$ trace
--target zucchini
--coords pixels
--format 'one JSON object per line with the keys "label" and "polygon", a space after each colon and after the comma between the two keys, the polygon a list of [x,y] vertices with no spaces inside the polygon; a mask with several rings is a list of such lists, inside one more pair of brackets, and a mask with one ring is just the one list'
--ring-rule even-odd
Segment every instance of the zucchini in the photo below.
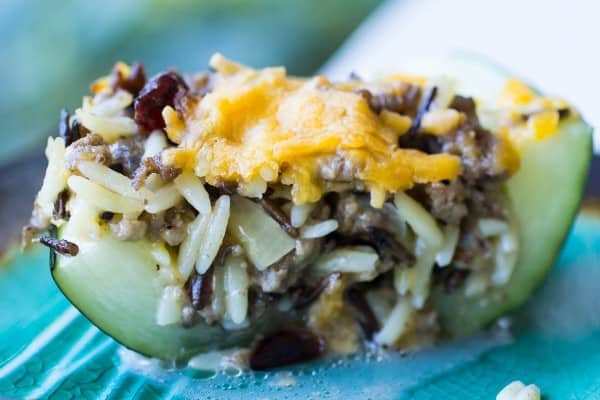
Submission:
{"label": "zucchini", "polygon": [[[450,295],[438,288],[432,295],[433,306],[438,312],[442,328],[451,336],[468,335],[481,329],[500,316],[524,303],[542,281],[553,264],[569,231],[580,205],[593,152],[592,139],[592,128],[578,116],[572,116],[560,122],[558,132],[553,136],[541,141],[533,141],[525,144],[521,156],[521,165],[519,171],[507,181],[506,187],[510,203],[518,225],[519,253],[516,267],[508,283],[490,290],[479,296],[466,297],[464,287]],[[496,99],[508,76],[506,72],[494,65],[471,56],[456,56],[441,62],[431,63],[426,67],[417,70],[433,74],[448,73],[456,80],[458,93],[472,94],[479,99]]]}
{"label": "zucchini", "polygon": [[100,232],[101,236],[95,240],[83,240],[72,232],[67,225],[58,231],[58,237],[78,243],[79,255],[72,257],[51,253],[51,271],[53,279],[66,298],[87,318],[102,331],[130,349],[147,356],[170,360],[184,360],[202,351],[246,344],[257,334],[273,329],[293,316],[275,314],[276,306],[264,314],[262,319],[252,326],[244,329],[226,331],[218,325],[211,326],[200,322],[190,328],[184,328],[178,323],[162,326],[156,323],[156,310],[164,289],[168,284],[161,279],[159,267],[154,257],[152,244],[145,240],[130,242],[113,239],[108,232]]}
{"label": "zucchini", "polygon": [[[200,351],[242,345],[255,337],[290,321],[295,316],[278,311],[272,306],[258,322],[247,328],[226,331],[218,325],[210,326],[200,322],[192,328],[184,328],[177,324],[161,326],[156,323],[157,304],[167,284],[163,282],[152,254],[152,244],[146,241],[128,242],[114,240],[106,231],[92,238],[82,238],[68,221],[58,232],[59,237],[79,244],[79,254],[75,257],[57,255],[52,258],[52,276],[60,290],[89,320],[125,346],[145,355],[165,359],[185,359]],[[591,128],[579,117],[573,116],[560,123],[558,134],[544,141],[525,144],[519,172],[509,179],[506,189],[518,223],[520,250],[517,266],[507,285],[495,288],[481,296],[467,297],[463,288],[450,295],[437,288],[432,294],[432,301],[438,312],[443,329],[451,335],[464,335],[474,332],[525,301],[540,283],[553,263],[579,207],[592,152]],[[254,221],[263,211],[255,204],[246,199],[234,197],[232,202],[230,232],[240,240],[254,263],[263,268],[280,258],[293,247],[293,242],[275,222],[265,225]],[[508,75],[497,68],[473,59],[456,58],[419,67],[418,73],[448,74],[457,80],[456,91],[482,99],[494,99]],[[246,240],[251,230],[257,242]]]}

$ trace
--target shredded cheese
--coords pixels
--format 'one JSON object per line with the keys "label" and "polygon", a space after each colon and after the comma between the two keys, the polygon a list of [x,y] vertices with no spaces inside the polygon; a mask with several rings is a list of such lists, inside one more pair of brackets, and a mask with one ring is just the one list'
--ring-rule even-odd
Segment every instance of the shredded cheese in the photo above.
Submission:
{"label": "shredded cheese", "polygon": [[180,145],[178,149],[164,152],[163,161],[185,168],[193,168],[196,174],[212,186],[229,180],[245,185],[261,180],[292,185],[293,203],[300,204],[318,201],[322,195],[324,183],[319,166],[336,156],[340,156],[352,164],[356,172],[354,178],[363,181],[369,190],[385,191],[393,193],[410,188],[416,183],[423,183],[455,178],[459,173],[461,160],[450,154],[429,155],[420,151],[398,148],[398,138],[407,128],[400,129],[385,116],[381,118],[371,110],[367,101],[358,94],[348,89],[341,89],[323,77],[304,79],[288,77],[284,68],[270,68],[255,70],[236,64],[216,54],[210,64],[217,72],[212,91],[199,101],[194,103],[179,116],[170,107],[163,111],[169,138]]}
{"label": "shredded cheese", "polygon": [[[427,154],[418,150],[398,148],[399,137],[408,131],[412,121],[409,117],[386,110],[378,114],[371,109],[367,100],[357,92],[358,80],[336,85],[322,76],[305,79],[289,77],[281,66],[255,70],[232,62],[217,53],[209,63],[216,73],[211,82],[211,92],[203,97],[189,101],[182,112],[167,106],[163,111],[168,138],[180,146],[162,152],[162,162],[191,171],[211,185],[233,181],[253,196],[260,196],[269,183],[290,184],[294,204],[304,204],[318,201],[323,194],[325,183],[322,167],[341,159],[352,171],[351,180],[362,181],[371,195],[373,206],[381,206],[387,195],[408,189],[416,184],[452,180],[460,174],[460,159],[452,154]],[[509,79],[498,99],[499,109],[508,112],[497,128],[499,141],[496,147],[498,167],[514,173],[519,167],[519,150],[524,141],[546,139],[557,131],[558,122],[557,101],[540,97],[530,87],[515,79]],[[451,134],[464,120],[465,115],[452,109],[434,109],[424,115],[421,126],[423,132],[435,135]],[[391,76],[373,85],[397,91],[399,82],[426,85],[427,80],[397,76]]]}

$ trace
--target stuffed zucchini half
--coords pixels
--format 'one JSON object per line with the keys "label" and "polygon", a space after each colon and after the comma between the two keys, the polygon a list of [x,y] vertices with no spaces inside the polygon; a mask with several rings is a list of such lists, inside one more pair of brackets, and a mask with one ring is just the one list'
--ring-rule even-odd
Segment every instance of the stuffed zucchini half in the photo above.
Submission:
{"label": "stuffed zucchini half", "polygon": [[366,343],[396,349],[477,331],[527,299],[551,266],[578,209],[591,155],[591,129],[565,101],[543,96],[499,70],[476,61],[450,60],[422,67],[422,75],[390,75],[367,81],[354,75],[344,82],[332,82],[325,77],[301,78],[287,76],[284,68],[251,69],[216,55],[210,60],[210,72],[183,77],[172,69],[146,80],[144,65],[116,64],[111,74],[92,83],[92,93],[74,113],[62,112],[59,136],[47,140],[48,167],[26,235],[52,248],[51,273],[59,289],[90,321],[125,346],[150,357],[181,360],[203,351],[232,347],[246,348],[250,368],[265,369],[329,354],[347,354],[360,350]]}

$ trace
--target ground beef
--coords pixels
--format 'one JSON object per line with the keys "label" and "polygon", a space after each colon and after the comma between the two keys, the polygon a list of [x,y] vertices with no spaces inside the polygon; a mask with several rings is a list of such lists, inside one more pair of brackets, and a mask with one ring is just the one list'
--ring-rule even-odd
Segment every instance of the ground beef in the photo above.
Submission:
{"label": "ground beef", "polygon": [[147,236],[152,240],[163,240],[172,246],[178,245],[184,240],[187,235],[187,227],[194,219],[196,214],[193,208],[187,202],[160,213],[154,214],[143,214],[142,218],[148,225]]}
{"label": "ground beef", "polygon": [[338,221],[339,226],[337,232],[344,235],[353,236],[365,233],[367,228],[374,226],[381,226],[384,222],[384,216],[379,210],[371,208],[367,196],[350,193],[346,194],[340,195],[335,206],[334,218]]}
{"label": "ground beef", "polygon": [[466,269],[473,267],[473,263],[478,257],[482,257],[484,259],[489,259],[492,255],[492,250],[491,245],[487,239],[481,236],[475,226],[468,222],[461,227],[461,232],[452,263],[452,265],[459,268]]}
{"label": "ground beef", "polygon": [[335,207],[334,217],[338,222],[338,229],[334,238],[334,247],[341,245],[368,245],[377,251],[381,261],[378,265],[377,271],[382,272],[390,268],[394,265],[413,265],[415,256],[399,241],[401,233],[392,221],[395,217],[393,208],[384,207],[380,209],[371,208],[368,196],[351,193],[339,194]]}
{"label": "ground beef", "polygon": [[502,181],[493,179],[486,181],[482,181],[474,186],[466,187],[466,196],[469,212],[469,217],[472,216],[488,218],[495,218],[504,220],[508,216],[501,185]]}
{"label": "ground beef", "polygon": [[365,89],[360,89],[356,92],[362,96],[369,105],[372,111],[378,114],[384,109],[390,111],[397,112],[404,115],[414,116],[417,114],[419,103],[421,96],[421,90],[419,86],[401,82],[400,86],[393,91],[380,91]]}
{"label": "ground beef", "polygon": [[147,231],[148,226],[146,222],[142,220],[137,220],[122,218],[115,222],[111,222],[109,225],[111,230],[115,235],[116,238],[120,240],[127,240],[134,241],[142,239],[145,235]]}
{"label": "ground beef", "polygon": [[139,167],[144,151],[144,142],[145,138],[141,135],[137,135],[129,137],[120,138],[109,146],[112,158],[111,167],[121,173],[131,178],[133,177],[135,172]]}
{"label": "ground beef", "polygon": [[465,190],[461,180],[458,179],[447,183],[439,182],[425,185],[424,190],[426,197],[427,205],[430,211],[435,218],[451,225],[459,224],[462,219],[467,215],[467,207],[465,203]]}
{"label": "ground beef", "polygon": [[448,135],[438,137],[441,152],[460,156],[462,168],[461,175],[469,185],[474,184],[483,179],[487,179],[504,175],[504,171],[499,170],[496,154],[496,147],[499,140],[490,132],[483,129],[476,129],[468,124],[464,125],[455,132]]}
{"label": "ground beef", "polygon": [[89,161],[105,165],[110,165],[112,162],[112,155],[109,146],[100,135],[94,134],[89,134],[84,137],[74,142],[67,148],[66,155],[66,163],[71,170],[77,170],[77,164],[82,161]]}
{"label": "ground beef", "polygon": [[155,155],[157,156],[144,158],[139,166],[135,171],[133,178],[133,185],[135,189],[139,189],[150,175],[154,173],[160,174],[161,178],[166,182],[169,182],[175,179],[182,171],[178,168],[163,165],[161,159],[161,154]]}

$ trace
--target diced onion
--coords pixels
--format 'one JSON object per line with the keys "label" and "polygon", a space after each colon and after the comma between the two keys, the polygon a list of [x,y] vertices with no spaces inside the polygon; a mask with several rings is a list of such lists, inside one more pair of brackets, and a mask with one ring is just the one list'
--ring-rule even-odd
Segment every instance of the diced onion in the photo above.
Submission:
{"label": "diced onion", "polygon": [[247,199],[240,196],[233,196],[231,202],[231,214],[229,226],[230,232],[237,242],[241,244],[248,258],[257,269],[262,271],[283,257],[295,248],[295,241],[265,212],[261,206]]}

